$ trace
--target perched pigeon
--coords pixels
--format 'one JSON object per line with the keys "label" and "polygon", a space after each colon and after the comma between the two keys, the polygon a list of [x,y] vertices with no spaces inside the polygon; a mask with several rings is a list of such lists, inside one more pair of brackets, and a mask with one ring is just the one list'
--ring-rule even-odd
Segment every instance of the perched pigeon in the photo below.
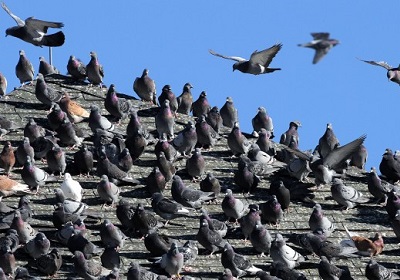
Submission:
{"label": "perched pigeon", "polygon": [[24,247],[26,253],[27,251],[28,255],[34,259],[37,259],[42,256],[47,254],[49,252],[50,248],[50,242],[47,238],[45,234],[41,232],[38,232],[34,238],[28,241]]}
{"label": "perched pigeon", "polygon": [[221,107],[220,112],[221,117],[222,117],[224,127],[233,128],[234,124],[239,121],[238,116],[238,111],[234,106],[232,97],[227,97],[226,100],[225,104]]}
{"label": "perched pigeon", "polygon": [[60,22],[51,22],[35,19],[32,17],[27,18],[25,21],[21,19],[17,16],[12,13],[4,3],[1,4],[3,8],[16,22],[18,26],[11,27],[6,30],[6,36],[10,35],[32,44],[36,46],[42,46],[57,47],[63,45],[65,40],[65,36],[62,31],[50,35],[46,35],[48,28],[61,28],[65,25]]}
{"label": "perched pigeon", "polygon": [[193,97],[191,91],[191,90],[193,87],[190,83],[186,83],[183,88],[183,91],[181,95],[177,97],[178,105],[178,107],[177,112],[183,114],[189,115],[190,111],[193,101]]}
{"label": "perched pigeon", "polygon": [[27,82],[32,83],[34,76],[34,69],[32,64],[26,56],[25,51],[20,49],[19,54],[19,60],[17,64],[15,69],[17,78],[20,80],[21,87],[25,83]]}
{"label": "perched pigeon", "polygon": [[14,167],[16,160],[14,152],[14,148],[11,146],[11,142],[9,141],[7,141],[4,146],[3,149],[0,154],[0,167],[2,167],[3,168],[6,175],[9,176],[12,168]]}
{"label": "perched pigeon", "polygon": [[331,188],[332,198],[346,210],[352,208],[353,208],[358,204],[360,204],[365,203],[369,201],[369,198],[363,196],[363,194],[357,190],[350,186],[345,186],[341,179],[335,178],[334,178],[332,182]]}
{"label": "perched pigeon", "polygon": [[37,231],[27,222],[23,221],[22,217],[21,216],[21,212],[17,209],[14,213],[14,217],[10,226],[11,229],[15,229],[17,233],[20,243],[25,244],[29,242],[30,240],[34,239],[37,233]]}
{"label": "perched pigeon", "polygon": [[215,106],[211,108],[206,117],[206,121],[212,128],[216,133],[219,133],[221,128],[223,124],[223,121],[220,112],[219,108],[216,106]]}
{"label": "perched pigeon", "polygon": [[174,174],[171,188],[171,192],[173,199],[177,202],[181,204],[185,207],[189,207],[197,209],[201,208],[203,203],[214,199],[214,192],[204,192],[200,190],[196,190],[185,185],[180,176]]}
{"label": "perched pigeon", "polygon": [[110,84],[106,97],[104,101],[104,106],[105,108],[111,115],[119,120],[121,119],[125,119],[129,113],[131,109],[131,105],[128,100],[120,98],[117,95],[114,84]]}
{"label": "perched pigeon", "polygon": [[300,263],[305,261],[304,257],[292,248],[287,245],[281,234],[277,233],[275,238],[272,242],[270,252],[271,257],[274,263],[276,262],[280,262],[282,263],[289,268],[292,269],[295,267],[300,265]]}
{"label": "perched pigeon", "polygon": [[47,62],[43,56],[42,56],[38,58],[40,62],[39,64],[39,68],[38,72],[42,74],[44,76],[52,74],[59,74],[59,72],[56,67],[55,67]]}
{"label": "perched pigeon", "polygon": [[91,110],[89,117],[89,126],[93,133],[95,133],[97,128],[108,131],[113,131],[115,127],[108,119],[101,115],[100,108],[95,105],[90,106]]}
{"label": "perched pigeon", "polygon": [[[354,244],[357,249],[359,254],[371,257],[381,254],[384,248],[384,241],[381,233],[377,232],[372,240],[366,237],[361,236],[355,233],[350,232],[344,224],[343,226],[349,239],[351,240],[350,243],[352,246],[354,242]],[[344,242],[348,243],[347,242],[346,239]]]}
{"label": "perched pigeon", "polygon": [[32,146],[31,147],[29,139],[28,137],[24,137],[23,141],[17,148],[15,154],[17,161],[20,165],[24,165],[27,156],[30,156],[32,160],[34,157],[34,150]]}
{"label": "perched pigeon", "polygon": [[273,138],[273,134],[274,130],[273,121],[264,107],[259,107],[257,113],[252,119],[252,121],[253,131],[258,132],[263,128],[264,129],[270,133],[272,135],[269,137]]}
{"label": "perched pigeon", "polygon": [[354,166],[362,170],[365,170],[365,165],[368,158],[368,153],[367,149],[364,145],[360,145],[356,151],[354,151],[350,158],[349,166]]}
{"label": "perched pigeon", "polygon": [[84,258],[86,259],[90,259],[95,255],[99,255],[102,251],[102,249],[89,240],[83,235],[82,234],[75,231],[75,233],[71,235],[67,243],[67,246],[71,253],[74,252],[80,252],[82,253]]}
{"label": "perched pigeon", "polygon": [[67,70],[69,75],[70,74],[74,79],[79,80],[83,80],[85,79],[87,74],[86,71],[86,67],[82,61],[78,59],[73,55],[70,55],[67,65]]}
{"label": "perched pigeon", "polygon": [[154,193],[152,196],[152,202],[151,204],[154,211],[156,213],[161,217],[168,221],[179,217],[187,215],[189,212],[189,210],[185,208],[180,204],[176,202],[164,197],[161,193]]}
{"label": "perched pigeon", "polygon": [[41,272],[45,274],[45,275],[54,276],[60,269],[63,263],[62,255],[61,254],[57,248],[54,248],[47,254],[40,257],[33,262],[35,267]]}
{"label": "perched pigeon", "polygon": [[201,223],[198,232],[196,236],[196,240],[207,250],[210,252],[210,257],[214,253],[219,251],[223,249],[227,241],[223,239],[221,235],[215,230],[210,228],[210,226],[207,220],[205,219],[200,219]]}
{"label": "perched pigeon", "polygon": [[176,242],[176,239],[171,238],[163,234],[160,234],[156,228],[152,228],[154,229],[149,229],[149,231],[144,236],[144,244],[146,248],[150,253],[152,256],[159,257],[168,252],[173,242]]}
{"label": "perched pigeon", "polygon": [[208,51],[213,55],[224,58],[224,59],[228,59],[236,61],[233,65],[233,71],[238,70],[242,72],[256,75],[274,72],[274,71],[282,69],[278,68],[267,68],[272,61],[275,56],[280,50],[282,48],[282,44],[276,44],[271,47],[267,49],[260,51],[254,51],[251,55],[249,60],[240,57],[232,56],[225,56],[217,53],[211,50]]}
{"label": "perched pigeon", "polygon": [[303,44],[298,44],[298,46],[311,48],[315,50],[315,54],[312,63],[315,64],[319,62],[330,50],[332,48],[338,44],[339,44],[339,41],[335,39],[330,39],[329,36],[330,34],[325,32],[321,32],[319,33],[311,33],[313,39],[311,42]]}
{"label": "perched pigeon", "polygon": [[200,182],[200,189],[205,192],[214,192],[215,197],[218,197],[221,191],[221,186],[219,180],[211,173],[207,173],[206,177]]}
{"label": "perched pigeon", "polygon": [[240,277],[248,275],[254,275],[259,271],[261,271],[261,269],[256,267],[243,255],[236,253],[228,242],[226,242],[224,248],[224,249],[221,255],[221,262],[224,268],[229,268],[234,276],[239,277]]}
{"label": "perched pigeon", "polygon": [[247,210],[247,202],[245,202],[239,199],[234,197],[231,189],[226,189],[226,194],[221,204],[222,209],[224,213],[228,218],[232,218],[236,220],[240,219],[244,215]]}
{"label": "perched pigeon", "polygon": [[151,79],[148,75],[149,71],[148,69],[144,69],[141,77],[136,77],[135,82],[134,80],[133,88],[136,94],[140,97],[142,101],[145,101],[153,103],[155,105],[157,105],[156,92],[156,86],[154,80]]}
{"label": "perched pigeon", "polygon": [[393,67],[391,66],[387,63],[383,61],[374,61],[360,60],[367,63],[368,63],[372,65],[379,66],[385,68],[387,71],[387,76],[388,80],[398,84],[400,85],[400,68],[398,67]]}
{"label": "perched pigeon", "polygon": [[89,118],[90,114],[87,110],[82,107],[79,103],[74,100],[71,100],[71,99],[68,93],[64,92],[63,96],[60,101],[59,104],[60,108],[66,113],[69,119],[72,123],[78,123],[84,120],[85,119]]}
{"label": "perched pigeon", "polygon": [[159,97],[158,96],[158,101],[160,105],[164,103],[164,100],[169,100],[170,104],[171,111],[175,114],[176,114],[178,107],[178,102],[177,98],[174,93],[173,93],[170,85],[165,85],[162,89],[162,91]]}
{"label": "perched pigeon", "polygon": [[[7,93],[7,80],[3,73],[0,73],[0,97],[2,97],[6,96]],[[8,97],[4,97],[6,98]]]}
{"label": "perched pigeon", "polygon": [[159,137],[163,134],[167,134],[168,138],[172,138],[174,135],[175,118],[173,113],[170,107],[170,103],[169,100],[164,100],[159,111],[155,117],[155,123],[157,131]]}
{"label": "perched pigeon", "polygon": [[82,188],[79,182],[73,179],[69,173],[65,173],[64,177],[64,181],[62,183],[60,187],[64,194],[66,198],[69,198],[76,201],[80,202],[82,199]]}
{"label": "perched pigeon", "polygon": [[114,184],[115,183],[110,182],[107,175],[102,175],[101,177],[101,181],[98,183],[97,188],[97,192],[100,198],[100,199],[106,203],[111,203],[112,208],[119,200],[120,189]]}
{"label": "perched pigeon", "polygon": [[184,258],[183,254],[179,251],[177,244],[178,243],[173,242],[168,252],[164,254],[158,262],[159,263],[161,268],[165,270],[169,275],[173,277],[176,276],[180,279],[180,273],[183,267],[184,263]]}
{"label": "perched pigeon", "polygon": [[146,180],[146,189],[151,195],[154,193],[158,192],[162,193],[164,190],[166,186],[166,180],[164,175],[163,174],[160,170],[158,166],[154,166],[152,171],[148,176]]}
{"label": "perched pigeon", "polygon": [[81,277],[85,279],[92,279],[90,280],[98,279],[102,272],[102,268],[100,264],[92,260],[87,260],[82,252],[78,251],[74,251],[74,257],[73,261],[74,265],[74,270],[77,275],[77,276]]}
{"label": "perched pigeon", "polygon": [[206,162],[202,154],[201,153],[201,149],[199,148],[195,148],[194,152],[193,152],[191,157],[186,160],[186,169],[188,173],[193,179],[194,180],[196,180],[204,175]]}
{"label": "perched pigeon", "polygon": [[258,253],[261,253],[261,256],[268,255],[270,251],[271,246],[272,238],[267,228],[261,224],[261,221],[257,221],[251,233],[250,234],[250,240],[253,247]]}
{"label": "perched pigeon", "polygon": [[275,143],[272,141],[273,135],[272,133],[263,128],[261,128],[259,132],[258,130],[258,138],[256,142],[260,149],[265,152],[271,156],[275,156],[276,154],[276,152]]}
{"label": "perched pigeon", "polygon": [[372,280],[382,280],[380,279],[391,280],[400,279],[400,276],[394,273],[382,265],[376,262],[376,260],[372,259],[367,263],[367,265],[365,269],[365,275],[367,279]]}
{"label": "perched pigeon", "polygon": [[203,219],[207,220],[209,228],[212,230],[215,230],[221,237],[225,237],[227,233],[228,229],[227,224],[224,222],[217,219],[212,218],[208,215],[207,211],[203,208],[201,210],[202,214],[200,217],[200,227]]}
{"label": "perched pigeon", "polygon": [[58,103],[56,103],[52,102],[52,104],[50,108],[50,112],[47,116],[47,118],[49,125],[52,130],[56,130],[61,124],[66,117],[67,119],[67,117],[66,113],[62,110],[61,109]]}
{"label": "perched pigeon", "polygon": [[382,175],[385,176],[388,181],[392,181],[395,182],[399,180],[400,180],[400,161],[396,160],[391,149],[386,149],[384,155],[383,153],[382,159],[379,166],[379,169]]}
{"label": "perched pigeon", "polygon": [[97,53],[91,50],[90,55],[91,58],[89,62],[86,66],[86,71],[89,82],[95,85],[102,85],[104,74],[103,66],[99,63]]}
{"label": "perched pigeon", "polygon": [[121,265],[121,261],[120,254],[119,250],[118,250],[114,247],[106,247],[101,256],[100,255],[101,262],[103,267],[109,269],[119,269]]}
{"label": "perched pigeon", "polygon": [[321,158],[325,158],[330,152],[340,145],[338,140],[333,130],[332,124],[328,123],[324,134],[319,140],[318,149],[317,149],[319,154]]}
{"label": "perched pigeon", "polygon": [[80,174],[89,175],[89,174],[92,170],[94,166],[93,153],[87,148],[86,144],[82,144],[78,151],[74,153],[74,164]]}
{"label": "perched pigeon", "polygon": [[127,275],[127,279],[130,280],[139,280],[143,279],[154,280],[162,280],[169,279],[165,276],[161,276],[142,267],[136,262],[131,262],[130,265]]}
{"label": "perched pigeon", "polygon": [[165,157],[170,161],[173,162],[178,158],[179,154],[175,148],[172,144],[172,142],[168,142],[167,137],[168,136],[164,133],[159,137],[159,141],[156,144],[154,148],[154,151],[157,157],[159,157],[160,153],[163,152]]}
{"label": "perched pigeon", "polygon": [[14,255],[10,250],[9,245],[4,245],[0,247],[0,269],[2,269],[3,273],[9,275],[14,275],[14,273],[16,269],[16,259]]}
{"label": "perched pigeon", "polygon": [[186,156],[188,156],[192,151],[194,149],[197,142],[197,135],[194,123],[192,121],[188,121],[184,129],[177,133],[179,134],[174,138],[172,142],[175,148],[182,154]]}
{"label": "perched pigeon", "polygon": [[320,276],[323,280],[327,280],[352,279],[350,275],[350,273],[348,269],[346,270],[338,267],[329,261],[325,256],[321,256],[321,259],[318,265],[318,272]]}
{"label": "perched pigeon", "polygon": [[124,243],[127,238],[123,232],[117,227],[107,219],[105,219],[101,225],[100,228],[100,237],[102,242],[105,247],[117,248],[117,250],[123,249]]}
{"label": "perched pigeon", "polygon": [[267,201],[262,203],[259,205],[261,212],[261,218],[262,222],[277,225],[279,225],[281,221],[283,218],[283,213],[284,215],[282,208],[275,195],[272,195]]}
{"label": "perched pigeon", "polygon": [[316,204],[314,207],[309,219],[309,226],[311,230],[312,231],[321,230],[324,236],[329,237],[333,232],[336,228],[334,224],[325,216],[322,210],[322,208],[320,204]]}
{"label": "perched pigeon", "polygon": [[271,195],[275,195],[278,201],[281,206],[282,210],[286,210],[289,208],[290,202],[290,191],[285,185],[282,180],[278,180],[278,181],[271,182],[270,187],[270,193]]}
{"label": "perched pigeon", "polygon": [[48,173],[36,166],[35,166],[30,157],[31,156],[27,156],[26,161],[22,170],[21,173],[22,180],[32,189],[36,189],[36,191],[38,191],[40,187],[44,186],[47,181],[50,181],[54,179],[48,174]]}
{"label": "perched pigeon", "polygon": [[279,279],[289,279],[306,280],[307,278],[304,274],[292,268],[287,267],[283,262],[277,261],[279,262],[273,262],[271,267],[270,270],[271,275],[278,278]]}
{"label": "perched pigeon", "polygon": [[62,148],[61,148],[57,145],[56,144],[53,148],[46,153],[46,158],[47,162],[48,170],[51,174],[57,173],[61,175],[63,175],[66,169],[67,164],[66,161],[66,157],[65,153]]}
{"label": "perched pigeon", "polygon": [[51,106],[53,102],[59,102],[61,99],[63,95],[52,87],[48,86],[44,79],[44,76],[40,73],[38,73],[36,81],[35,91],[35,95],[39,101],[46,105]]}
{"label": "perched pigeon", "polygon": [[196,124],[197,142],[197,146],[202,147],[206,149],[210,148],[215,145],[220,136],[218,134],[211,125],[209,125],[204,114],[197,119]]}
{"label": "perched pigeon", "polygon": [[249,205],[249,211],[245,216],[241,217],[239,221],[241,230],[246,240],[250,237],[250,235],[254,229],[255,225],[261,220],[259,208],[260,207],[256,204],[253,204]]}
{"label": "perched pigeon", "polygon": [[192,104],[191,110],[193,114],[193,116],[198,118],[203,115],[207,115],[211,108],[207,98],[207,93],[204,91],[203,90],[200,94],[199,98],[195,101]]}
{"label": "perched pigeon", "polygon": [[261,179],[257,176],[249,163],[245,161],[240,161],[242,162],[238,164],[238,168],[234,173],[234,181],[238,188],[238,190],[245,194],[248,194],[254,192],[258,185]]}
{"label": "perched pigeon", "polygon": [[299,141],[298,128],[301,127],[301,123],[298,121],[291,121],[289,125],[289,129],[284,133],[281,136],[280,140],[280,144],[285,144],[283,145],[289,146],[291,141],[294,141],[297,147],[299,145]]}
{"label": "perched pigeon", "polygon": [[387,198],[387,194],[392,190],[394,186],[383,180],[378,176],[377,172],[375,167],[371,167],[371,169],[368,175],[368,182],[367,184],[369,192],[373,195],[377,202],[383,201],[383,205],[384,203],[386,206]]}
{"label": "perched pigeon", "polygon": [[238,122],[235,122],[233,127],[231,131],[228,136],[227,140],[228,146],[231,152],[235,155],[247,154],[250,148],[250,143],[248,139],[243,135],[240,129],[239,124]]}
{"label": "perched pigeon", "polygon": [[174,167],[173,162],[167,159],[164,153],[165,152],[160,152],[159,156],[157,158],[157,165],[159,168],[161,173],[164,175],[165,179],[167,182],[171,180],[173,176],[176,172],[176,168]]}
{"label": "perched pigeon", "polygon": [[143,205],[144,204],[139,203],[138,204],[131,218],[131,222],[133,223],[134,229],[142,235],[144,236],[153,230],[157,230],[159,228],[163,225],[160,221],[158,221],[154,213],[154,212],[145,209]]}

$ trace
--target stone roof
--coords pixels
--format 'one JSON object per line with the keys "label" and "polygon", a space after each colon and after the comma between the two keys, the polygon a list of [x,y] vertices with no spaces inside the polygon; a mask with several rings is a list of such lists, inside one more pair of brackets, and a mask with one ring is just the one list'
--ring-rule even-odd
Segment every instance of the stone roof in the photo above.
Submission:
{"label": "stone roof", "polygon": [[[342,224],[363,236],[372,237],[377,230],[384,233],[385,246],[384,251],[376,260],[391,269],[396,269],[400,260],[400,253],[397,240],[388,221],[386,211],[382,206],[370,203],[343,212],[331,198],[330,188],[326,186],[313,192],[313,201],[320,203],[326,216],[336,224],[337,229],[333,234],[332,241],[340,241],[346,237]],[[33,117],[40,125],[47,126],[47,109],[35,98],[33,86],[27,85],[10,93],[7,99],[2,99],[0,105],[1,115],[13,120],[17,125],[23,128],[29,118]],[[211,172],[219,179],[223,189],[234,188],[233,173],[237,167],[238,158],[233,157],[227,148],[226,137],[222,137],[212,149],[203,151],[206,161],[206,173]],[[145,180],[155,164],[154,145],[149,145],[129,173],[142,183],[136,186],[121,186],[121,196],[136,204],[142,202],[147,209],[151,209],[151,200],[145,189]],[[95,103],[101,107],[103,115],[108,115],[102,103],[108,89],[96,87],[90,87],[86,84],[77,84],[67,76],[54,75],[45,79],[51,86],[68,92],[71,97],[76,98],[86,108]],[[53,237],[55,230],[52,224],[52,214],[54,201],[52,188],[59,186],[64,178],[59,178],[59,182],[46,184],[37,194],[30,197],[35,214],[31,224],[45,233],[49,238]],[[281,232],[285,237],[292,233],[309,232],[308,220],[314,204],[295,201],[291,203],[290,209],[278,227],[267,225],[271,233]],[[192,266],[192,271],[181,273],[197,279],[217,279],[224,271],[220,261],[220,252],[210,257],[200,245],[200,252],[196,262]],[[194,211],[189,217],[175,219],[159,231],[182,240],[195,240],[199,225],[199,213]],[[84,201],[93,209],[100,211],[115,224],[120,225],[113,208],[102,207],[102,202],[96,197],[96,186],[100,179],[96,175],[87,178],[74,176],[76,180],[80,181],[84,189]],[[120,252],[123,262],[121,270],[124,276],[132,259],[149,268],[153,266],[146,258],[150,257],[142,241],[137,238],[131,238]],[[250,242],[245,243],[239,229],[231,229],[226,237],[234,247],[236,251],[245,255],[257,266],[267,270],[272,261],[270,257],[259,257],[253,250]],[[154,116],[156,111],[154,106],[137,100],[131,96],[120,94],[131,101],[137,109],[142,121],[150,131],[155,131]],[[347,265],[355,279],[364,279],[365,266],[370,258],[341,259],[334,262],[338,265]],[[65,262],[55,278],[60,279],[75,275],[73,267],[72,255],[67,248],[56,242],[52,242],[51,246],[61,250]],[[368,196],[365,171],[351,167],[344,180]],[[235,196],[246,200],[250,203],[261,203],[267,197],[271,178],[263,179],[256,191],[247,197],[235,192]],[[320,258],[310,255],[308,260],[297,269],[302,272],[310,279],[318,279],[317,265]],[[185,159],[175,162],[178,173],[187,184],[199,189],[198,183],[192,182],[185,171]],[[0,143],[10,140],[15,148],[23,138],[23,129],[19,129],[3,136]],[[91,233],[90,237],[96,244],[101,245],[98,229],[100,224],[88,221],[87,226]],[[206,204],[205,207],[211,216],[224,220],[220,204]],[[180,130],[190,117],[178,114],[176,131]],[[28,258],[22,254],[17,253],[18,264],[22,266],[27,264]],[[7,197],[2,200],[10,205],[16,205],[19,197]],[[73,160],[72,154],[77,150],[65,149],[70,165]],[[12,178],[22,181],[18,169],[14,168]],[[47,278],[29,267],[31,274]],[[124,131],[127,120],[119,125],[118,129]],[[78,125],[84,129],[88,129],[87,121]],[[222,135],[227,136],[229,130],[225,128]],[[165,195],[170,197],[170,192],[167,188]],[[38,166],[45,167],[45,163],[39,162]]]}

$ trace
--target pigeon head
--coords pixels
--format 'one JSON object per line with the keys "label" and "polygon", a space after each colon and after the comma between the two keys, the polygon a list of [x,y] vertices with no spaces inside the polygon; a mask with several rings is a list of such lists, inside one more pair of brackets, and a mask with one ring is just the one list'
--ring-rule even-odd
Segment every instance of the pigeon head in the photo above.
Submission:
{"label": "pigeon head", "polygon": [[232,71],[238,70],[240,66],[242,63],[241,62],[237,62],[235,63],[234,63],[232,67],[234,69]]}
{"label": "pigeon head", "polygon": [[171,90],[171,86],[170,85],[166,85],[162,88],[162,92],[166,92]]}

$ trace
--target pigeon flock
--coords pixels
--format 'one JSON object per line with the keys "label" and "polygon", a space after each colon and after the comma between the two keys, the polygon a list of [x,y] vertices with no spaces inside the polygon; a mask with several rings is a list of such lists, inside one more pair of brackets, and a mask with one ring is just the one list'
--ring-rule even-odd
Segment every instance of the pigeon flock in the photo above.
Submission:
{"label": "pigeon flock", "polygon": [[[181,94],[171,85],[160,85],[152,79],[148,68],[132,80],[132,93],[126,94],[118,93],[116,84],[104,85],[105,72],[95,51],[89,51],[87,65],[71,54],[64,64],[68,74],[64,75],[41,56],[37,74],[25,51],[20,50],[15,72],[21,86],[8,94],[6,78],[0,74],[1,115],[0,192],[0,279],[240,279],[399,279],[400,203],[398,182],[400,178],[400,153],[386,148],[379,166],[366,170],[368,152],[363,143],[367,136],[361,132],[359,137],[348,143],[341,143],[331,123],[322,129],[314,150],[300,151],[301,120],[291,120],[286,131],[278,132],[266,108],[259,107],[252,120],[253,131],[248,133],[241,131],[239,115],[232,97],[227,97],[225,104],[211,105],[204,90],[196,97],[191,83],[184,80]],[[14,15],[3,2],[3,8],[18,24],[6,30],[7,34],[37,46],[57,47],[63,45],[65,37],[62,31],[46,36],[48,28],[61,28],[64,24],[28,18],[24,21]],[[282,47],[280,43],[261,51],[254,51],[248,60],[240,57],[221,55],[209,49],[211,55],[235,61],[233,70],[255,75],[269,73],[282,69],[268,67]],[[312,33],[313,41],[299,46],[315,49],[314,64],[321,60],[339,41],[329,37],[329,33]],[[399,84],[399,71],[386,63],[362,60],[367,63],[384,67],[390,80]]]}

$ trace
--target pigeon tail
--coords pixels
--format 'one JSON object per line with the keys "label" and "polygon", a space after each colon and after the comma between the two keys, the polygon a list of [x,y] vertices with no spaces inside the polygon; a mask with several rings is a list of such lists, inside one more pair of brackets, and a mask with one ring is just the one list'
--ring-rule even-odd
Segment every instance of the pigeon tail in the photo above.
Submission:
{"label": "pigeon tail", "polygon": [[50,35],[43,36],[42,45],[50,47],[56,47],[61,46],[64,44],[65,40],[65,36],[63,32],[61,31],[58,32]]}

